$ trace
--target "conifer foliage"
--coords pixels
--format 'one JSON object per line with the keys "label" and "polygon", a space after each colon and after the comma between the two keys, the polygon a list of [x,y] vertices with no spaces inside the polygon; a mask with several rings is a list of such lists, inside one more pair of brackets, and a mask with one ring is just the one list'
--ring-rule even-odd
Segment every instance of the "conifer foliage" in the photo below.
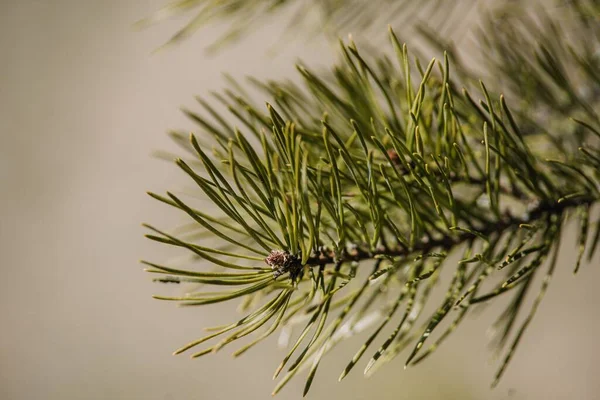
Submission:
{"label": "conifer foliage", "polygon": [[[416,365],[434,352],[478,304],[511,298],[495,324],[497,348],[504,351],[493,384],[497,384],[546,293],[556,268],[571,268],[575,273],[593,257],[600,241],[600,224],[592,209],[600,199],[600,120],[598,110],[600,94],[600,7],[597,1],[573,1],[564,5],[578,28],[572,36],[558,34],[563,25],[550,17],[537,22],[539,28],[517,44],[507,31],[493,30],[481,44],[482,55],[499,78],[489,87],[448,55],[426,62],[414,57],[390,29],[390,48],[384,55],[363,55],[352,41],[340,45],[341,61],[327,74],[299,65],[300,83],[251,81],[270,102],[258,106],[237,83],[214,98],[228,108],[229,115],[218,114],[208,100],[198,99],[201,111],[184,111],[199,126],[196,133],[171,132],[183,151],[175,163],[215,209],[200,209],[194,198],[169,192],[149,195],[189,217],[189,224],[170,232],[148,225],[148,239],[178,248],[192,256],[187,266],[144,261],[149,272],[157,275],[156,281],[182,284],[183,295],[155,297],[190,307],[239,300],[243,318],[217,328],[175,351],[197,357],[237,345],[234,355],[241,355],[270,336],[294,326],[296,334],[274,376],[280,378],[274,393],[302,371],[307,393],[326,354],[340,342],[358,332],[368,331],[363,346],[348,349],[348,364],[341,373],[340,381],[361,362],[367,375],[403,352],[405,366]],[[563,231],[574,222],[577,227],[577,256],[572,265],[558,265],[557,258]],[[446,294],[432,314],[423,313],[433,292],[442,290]],[[505,15],[516,30],[531,25],[520,16]],[[440,272],[450,270],[451,280],[440,280]],[[581,43],[577,35],[595,38]]]}

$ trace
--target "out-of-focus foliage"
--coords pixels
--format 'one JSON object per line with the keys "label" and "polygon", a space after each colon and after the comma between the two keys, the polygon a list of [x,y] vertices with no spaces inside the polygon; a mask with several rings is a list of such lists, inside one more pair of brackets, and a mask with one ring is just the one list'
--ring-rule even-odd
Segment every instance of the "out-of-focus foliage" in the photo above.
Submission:
{"label": "out-of-focus foliage", "polygon": [[441,33],[449,33],[461,28],[467,15],[475,9],[476,0],[448,1],[438,0],[254,0],[178,0],[170,3],[149,17],[138,22],[136,26],[145,27],[174,16],[192,16],[184,26],[171,37],[167,44],[176,43],[207,26],[219,23],[227,24],[228,28],[221,38],[206,43],[208,51],[215,51],[247,34],[274,19],[286,17],[288,31],[297,34],[300,30],[306,35],[321,33],[336,37],[340,34],[358,30],[365,33],[370,27],[377,27],[377,33],[381,32],[381,27],[390,24],[404,32],[417,25],[423,24]]}

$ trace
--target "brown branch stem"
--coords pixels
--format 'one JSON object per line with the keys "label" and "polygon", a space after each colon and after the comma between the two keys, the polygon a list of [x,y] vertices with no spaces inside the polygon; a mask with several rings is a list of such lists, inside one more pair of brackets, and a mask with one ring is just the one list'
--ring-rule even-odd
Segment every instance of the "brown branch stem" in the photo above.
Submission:
{"label": "brown branch stem", "polygon": [[[332,251],[324,252],[318,255],[309,258],[306,265],[311,266],[318,266],[330,264],[337,262],[363,261],[365,260],[374,259],[378,256],[398,257],[427,253],[437,249],[441,249],[448,250],[469,240],[473,240],[475,236],[469,233],[460,233],[456,235],[448,235],[432,240],[419,242],[411,249],[405,247],[392,249],[386,248],[379,249],[373,252],[363,250],[358,246],[354,249],[346,252],[340,257]],[[526,214],[520,217],[512,216],[507,214],[504,219],[488,224],[478,232],[485,236],[488,236],[496,232],[501,232],[511,227],[518,226],[522,224],[529,224],[539,219],[548,214],[561,214],[568,209],[584,205],[590,205],[599,200],[598,198],[590,197],[581,197],[579,198],[566,200],[562,202],[540,202]]]}

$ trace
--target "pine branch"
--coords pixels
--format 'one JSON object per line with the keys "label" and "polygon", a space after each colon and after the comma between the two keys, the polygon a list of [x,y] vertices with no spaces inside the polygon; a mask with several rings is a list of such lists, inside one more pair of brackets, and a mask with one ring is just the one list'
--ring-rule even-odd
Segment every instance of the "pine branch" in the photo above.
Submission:
{"label": "pine branch", "polygon": [[362,250],[354,246],[350,252],[344,253],[341,257],[331,252],[322,252],[316,256],[310,257],[305,264],[311,266],[318,266],[332,264],[337,261],[350,262],[357,262],[374,259],[394,257],[409,257],[416,254],[417,256],[430,253],[436,250],[443,250],[447,251],[473,240],[474,235],[486,238],[494,233],[501,232],[511,228],[517,228],[538,221],[547,215],[562,215],[568,208],[588,207],[594,204],[598,199],[594,197],[577,197],[577,198],[555,203],[539,204],[524,216],[518,217],[507,215],[495,225],[489,225],[474,232],[465,232],[458,236],[443,236],[435,240],[419,242],[411,249],[404,247],[394,248],[379,248],[372,252]]}
{"label": "pine branch", "polygon": [[[414,365],[432,354],[477,304],[511,296],[509,305],[496,324],[498,349],[507,351],[493,383],[497,384],[539,306],[556,268],[560,240],[569,221],[579,220],[578,257],[571,268],[578,273],[585,254],[590,261],[600,243],[600,222],[591,210],[600,201],[600,124],[594,117],[598,105],[595,97],[579,97],[571,109],[533,97],[527,107],[511,107],[507,98],[518,100],[519,91],[511,90],[506,97],[478,82],[478,96],[471,73],[464,70],[454,76],[449,57],[423,65],[417,57],[413,63],[406,48],[390,29],[394,62],[386,56],[370,60],[362,56],[354,43],[341,46],[342,61],[328,74],[319,74],[299,65],[302,84],[287,82],[252,82],[274,100],[263,109],[243,95],[230,90],[215,96],[230,111],[233,121],[215,112],[206,101],[200,100],[204,113],[185,111],[202,129],[201,137],[173,131],[172,138],[186,150],[187,157],[175,161],[217,209],[206,212],[193,205],[193,200],[174,194],[150,195],[188,215],[194,223],[171,233],[152,228],[151,240],[186,249],[192,256],[192,266],[161,265],[147,262],[148,271],[164,276],[158,281],[188,285],[185,295],[159,298],[190,306],[217,303],[239,298],[246,316],[234,323],[209,329],[213,332],[178,349],[176,355],[223,335],[221,341],[191,355],[195,358],[218,350],[249,335],[257,335],[233,354],[240,355],[280,329],[301,325],[301,331],[274,375],[284,374],[273,393],[277,392],[299,372],[308,369],[305,395],[323,358],[335,345],[357,332],[370,329],[371,335],[352,357],[340,378],[347,376],[391,321],[396,320],[394,329],[374,352],[364,371],[368,375],[403,351],[412,348],[405,365]],[[454,271],[444,299],[432,316],[421,315],[443,268]],[[575,62],[569,71],[581,70],[586,87],[593,92],[600,89],[600,81],[583,62]],[[528,295],[535,294],[535,276],[544,275],[532,307],[519,328],[516,320]],[[563,74],[551,73],[548,84],[563,88],[572,81]],[[206,292],[203,285],[234,286],[230,291]],[[560,107],[549,119],[539,118],[539,111]],[[540,69],[556,56],[550,55],[535,60]],[[423,348],[434,332],[443,331],[429,348]],[[585,48],[573,50],[587,60],[594,60]],[[206,263],[215,264],[216,269],[205,271]],[[461,255],[457,264],[451,261],[453,254]],[[451,314],[454,319],[442,329]]]}

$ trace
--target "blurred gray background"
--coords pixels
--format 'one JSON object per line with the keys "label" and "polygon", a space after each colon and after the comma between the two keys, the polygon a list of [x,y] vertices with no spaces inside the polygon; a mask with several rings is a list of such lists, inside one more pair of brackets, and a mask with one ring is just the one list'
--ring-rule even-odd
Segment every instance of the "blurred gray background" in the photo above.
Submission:
{"label": "blurred gray background", "polygon": [[[171,128],[193,128],[177,109],[181,105],[194,106],[193,94],[204,95],[223,86],[222,71],[237,77],[277,78],[293,75],[296,57],[311,65],[327,65],[334,59],[332,47],[321,38],[279,47],[275,57],[265,53],[283,27],[279,22],[266,24],[261,30],[212,58],[206,57],[202,50],[221,29],[204,30],[179,46],[151,55],[183,21],[175,20],[141,32],[132,31],[132,23],[160,7],[164,0],[80,1],[0,0],[0,399],[268,399],[275,383],[269,379],[284,353],[271,340],[233,361],[228,350],[196,360],[171,355],[172,350],[202,334],[201,328],[235,319],[233,307],[213,306],[186,310],[150,297],[161,290],[143,270],[137,259],[164,260],[163,248],[144,239],[141,221],[168,228],[177,222],[175,215],[145,195],[145,191],[177,190],[185,180],[176,167],[151,157],[153,150],[175,148],[164,133]],[[560,266],[548,293],[502,382],[494,391],[488,389],[498,364],[492,362],[485,333],[500,308],[470,319],[426,363],[404,371],[402,356],[369,379],[362,378],[362,364],[342,383],[337,383],[337,376],[361,342],[361,337],[337,348],[322,364],[309,399],[599,399],[600,320],[598,316],[600,271],[597,264],[583,266],[578,277],[572,277],[573,238],[566,238]],[[304,379],[295,379],[277,398],[300,399]]]}

